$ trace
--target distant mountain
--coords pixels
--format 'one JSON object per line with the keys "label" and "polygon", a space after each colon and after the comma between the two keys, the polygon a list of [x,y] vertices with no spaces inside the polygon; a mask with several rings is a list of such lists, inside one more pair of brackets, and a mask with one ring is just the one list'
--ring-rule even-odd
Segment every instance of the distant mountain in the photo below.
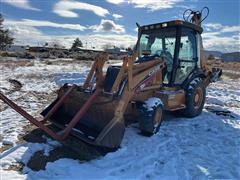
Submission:
{"label": "distant mountain", "polygon": [[209,56],[209,55],[213,55],[216,59],[216,57],[219,58],[221,57],[223,53],[219,51],[209,51],[205,50],[204,52],[207,59]]}
{"label": "distant mountain", "polygon": [[240,52],[233,52],[231,53],[226,53],[222,54],[221,59],[223,59],[225,61],[235,61],[240,62]]}
{"label": "distant mountain", "polygon": [[240,52],[224,53],[223,53],[219,51],[207,51],[205,50],[204,52],[207,59],[211,54],[213,56],[217,59],[221,59],[227,62],[233,61],[238,62],[240,62]]}

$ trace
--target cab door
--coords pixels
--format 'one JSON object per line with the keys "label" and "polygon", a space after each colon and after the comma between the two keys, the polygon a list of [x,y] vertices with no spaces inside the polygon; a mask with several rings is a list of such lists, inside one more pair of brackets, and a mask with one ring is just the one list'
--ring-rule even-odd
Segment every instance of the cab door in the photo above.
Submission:
{"label": "cab door", "polygon": [[179,85],[181,85],[188,77],[197,67],[198,58],[197,57],[197,49],[196,32],[191,29],[187,28],[182,28],[180,40],[179,55],[178,60],[178,64],[175,79],[174,84]]}

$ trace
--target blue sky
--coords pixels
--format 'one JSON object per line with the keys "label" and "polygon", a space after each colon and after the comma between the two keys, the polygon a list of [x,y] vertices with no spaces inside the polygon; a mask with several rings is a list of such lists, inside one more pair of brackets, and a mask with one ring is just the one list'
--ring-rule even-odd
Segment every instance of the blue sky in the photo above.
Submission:
{"label": "blue sky", "polygon": [[1,0],[1,12],[4,16],[5,20],[5,27],[10,29],[16,39],[16,44],[28,44],[32,45],[43,44],[44,42],[53,43],[58,43],[63,45],[69,47],[75,38],[79,37],[88,48],[92,47],[101,48],[104,44],[108,44],[127,47],[135,43],[137,33],[135,24],[137,21],[141,25],[176,19],[182,19],[182,13],[187,8],[198,10],[205,6],[209,7],[210,13],[203,26],[205,30],[203,36],[205,48],[211,50],[220,50],[226,52],[239,51],[240,21],[240,0],[214,0],[210,1],[204,0],[191,0],[187,1],[183,0],[106,0],[99,1],[87,0],[8,0]]}

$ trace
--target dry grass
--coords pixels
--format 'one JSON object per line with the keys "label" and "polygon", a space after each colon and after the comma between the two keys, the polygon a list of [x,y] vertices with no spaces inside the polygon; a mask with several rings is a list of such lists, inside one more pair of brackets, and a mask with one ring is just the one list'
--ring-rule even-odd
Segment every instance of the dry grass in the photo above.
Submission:
{"label": "dry grass", "polygon": [[0,62],[0,66],[3,66],[13,69],[20,66],[32,66],[34,65],[34,61],[26,60],[2,60],[1,58]]}
{"label": "dry grass", "polygon": [[208,60],[207,63],[210,67],[218,67],[224,69],[222,70],[226,70],[239,71],[240,67],[240,62],[224,62],[217,60]]}
{"label": "dry grass", "polygon": [[213,67],[217,68],[221,68],[223,70],[222,79],[236,79],[240,78],[240,62],[224,62],[217,60],[208,60],[207,63],[210,68],[214,68]]}

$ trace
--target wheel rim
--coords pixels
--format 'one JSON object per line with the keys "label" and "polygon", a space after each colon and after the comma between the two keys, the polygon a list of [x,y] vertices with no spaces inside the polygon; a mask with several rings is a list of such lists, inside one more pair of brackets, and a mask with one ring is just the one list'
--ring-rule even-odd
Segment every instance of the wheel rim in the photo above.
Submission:
{"label": "wheel rim", "polygon": [[160,124],[162,119],[162,109],[159,107],[158,107],[155,112],[154,119],[154,128],[156,131],[156,127],[157,129]]}
{"label": "wheel rim", "polygon": [[201,104],[202,104],[203,96],[203,92],[201,88],[199,86],[198,89],[197,87],[195,91],[194,102],[194,108],[196,109],[200,108]]}

